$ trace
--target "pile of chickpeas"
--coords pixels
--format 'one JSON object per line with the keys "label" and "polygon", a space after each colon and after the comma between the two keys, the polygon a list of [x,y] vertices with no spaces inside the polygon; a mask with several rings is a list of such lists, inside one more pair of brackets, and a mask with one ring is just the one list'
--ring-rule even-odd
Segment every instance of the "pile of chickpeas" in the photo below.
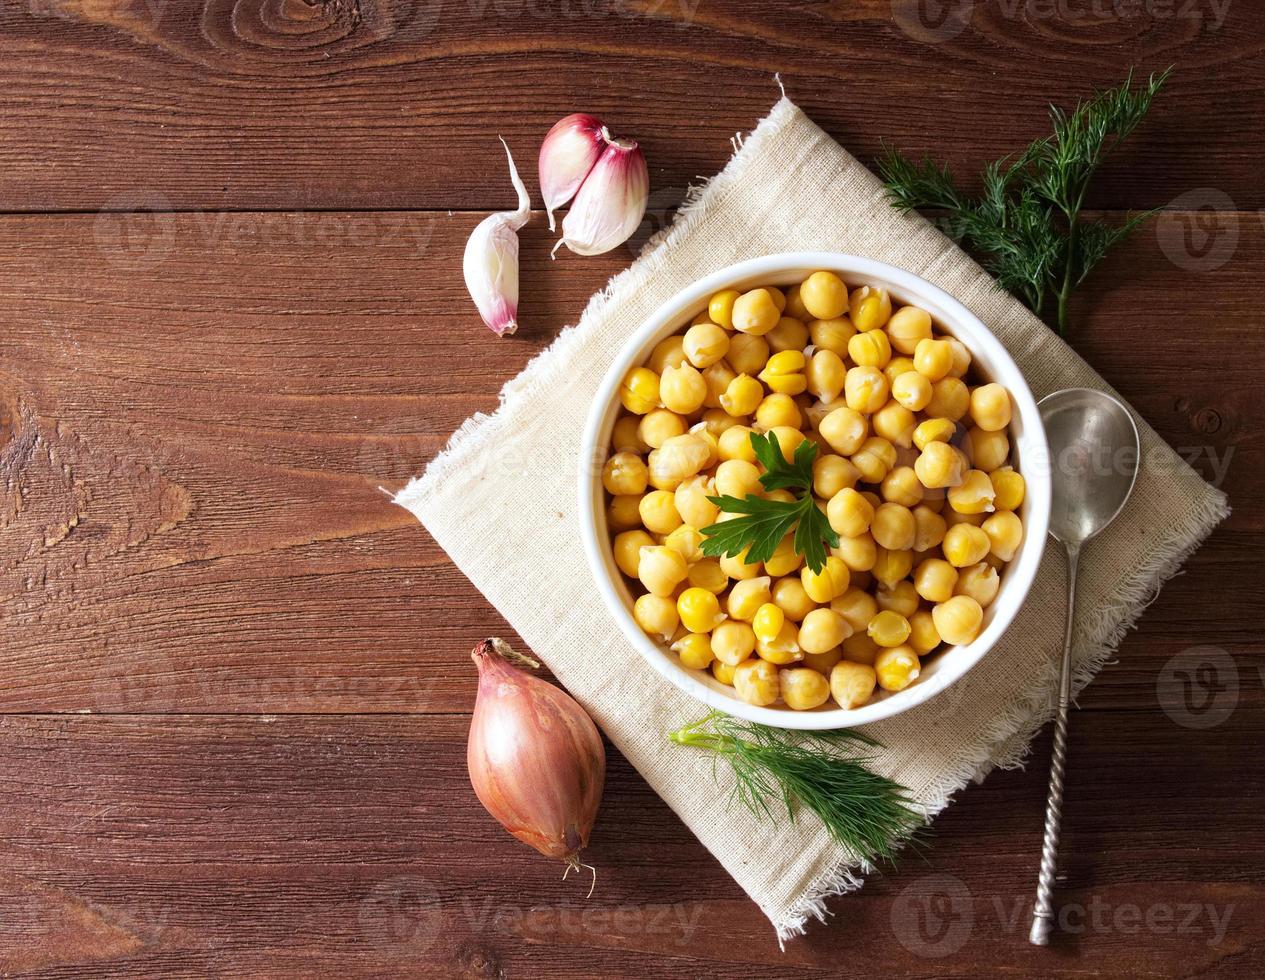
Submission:
{"label": "pile of chickpeas", "polygon": [[[785,290],[773,286],[717,292],[685,331],[659,342],[646,362],[625,375],[619,393],[622,406],[602,473],[614,559],[636,596],[632,615],[646,633],[665,642],[687,668],[709,671],[750,704],[812,710],[832,700],[844,709],[862,706],[880,690],[898,692],[917,680],[923,660],[945,645],[973,642],[1000,587],[999,571],[1018,551],[1024,532],[1018,511],[1026,484],[1010,463],[1011,396],[998,383],[973,383],[970,353],[958,340],[938,333],[928,312],[912,305],[894,309],[886,289],[846,284],[834,272],[818,271]],[[816,443],[812,492],[840,541],[818,573],[806,566],[789,533],[769,559],[748,564],[746,555],[706,557],[702,528],[732,518],[707,498],[724,495],[794,501],[790,490],[764,491],[750,434],[772,433],[788,461],[805,439]]]}

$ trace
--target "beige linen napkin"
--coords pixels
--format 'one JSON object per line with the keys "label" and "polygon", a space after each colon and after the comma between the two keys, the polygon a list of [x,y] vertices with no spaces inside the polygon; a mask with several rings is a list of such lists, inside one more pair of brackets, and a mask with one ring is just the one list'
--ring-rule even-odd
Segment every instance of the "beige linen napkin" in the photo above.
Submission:
{"label": "beige linen napkin", "polygon": [[[724,767],[715,787],[710,754],[669,744],[665,733],[706,713],[704,706],[680,693],[651,669],[621,635],[591,583],[576,514],[578,455],[584,421],[599,381],[628,335],[668,297],[712,271],[741,259],[790,250],[834,250],[876,258],[915,272],[954,295],[991,328],[1018,362],[1037,397],[1067,386],[1108,387],[1093,370],[929,222],[917,215],[901,216],[886,202],[880,181],[784,98],[741,146],[724,170],[694,196],[672,226],[650,243],[637,261],[591,300],[581,319],[504,388],[499,411],[467,420],[441,455],[395,499],[415,514],[454,561],[591,714],[613,742],[770,918],[781,940],[802,932],[810,915],[824,916],[824,898],[859,887],[868,863],[834,844],[812,813],[795,822],[758,822],[739,806],[724,805],[731,785]],[[1024,609],[998,646],[959,683],[928,703],[868,729],[886,746],[876,768],[906,785],[930,817],[946,806],[952,794],[993,767],[1020,763],[1032,736],[1051,715],[1064,607],[1064,566],[1059,547],[1051,545]],[[1164,581],[1228,512],[1227,504],[1139,418],[1144,464],[1129,506],[1082,560],[1077,628],[1075,690],[1085,686]],[[595,834],[617,833],[620,814],[604,811]]]}

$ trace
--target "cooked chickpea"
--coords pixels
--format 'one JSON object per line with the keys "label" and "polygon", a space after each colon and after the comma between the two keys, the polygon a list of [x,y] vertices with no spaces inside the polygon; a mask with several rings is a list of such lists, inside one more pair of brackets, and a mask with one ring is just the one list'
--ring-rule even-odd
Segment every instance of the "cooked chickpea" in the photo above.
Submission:
{"label": "cooked chickpea", "polygon": [[835,400],[843,390],[846,373],[844,362],[839,355],[829,349],[820,349],[815,351],[806,368],[807,390],[823,402],[829,402]]}
{"label": "cooked chickpea", "polygon": [[929,442],[919,456],[914,465],[915,472],[924,487],[936,489],[955,486],[962,481],[964,467],[961,457],[953,447],[944,442]]}
{"label": "cooked chickpea", "polygon": [[764,390],[759,381],[747,374],[738,374],[728,385],[725,391],[719,398],[720,407],[730,416],[740,417],[749,415],[755,411],[764,396]]}
{"label": "cooked chickpea", "polygon": [[948,341],[943,339],[925,339],[917,341],[913,359],[915,370],[933,383],[948,376],[953,366],[953,350]]}
{"label": "cooked chickpea", "polygon": [[878,685],[885,690],[895,692],[905,689],[920,675],[921,666],[918,656],[911,645],[902,644],[878,652],[875,660],[874,667]]}
{"label": "cooked chickpea", "polygon": [[785,291],[786,301],[786,306],[783,311],[786,315],[806,322],[812,318],[803,302],[801,294],[801,284],[793,284]]}
{"label": "cooked chickpea", "polygon": [[1006,466],[994,470],[989,474],[994,490],[994,504],[999,511],[1016,511],[1022,504],[1025,496],[1026,486],[1024,478],[1011,467]]}
{"label": "cooked chickpea", "polygon": [[851,461],[861,473],[864,482],[878,484],[896,464],[896,448],[890,441],[881,437],[870,437],[864,441],[858,451],[851,456]]}
{"label": "cooked chickpea", "polygon": [[828,677],[834,665],[842,659],[842,651],[838,646],[823,653],[815,654],[804,653],[801,663],[806,667],[810,668]]}
{"label": "cooked chickpea", "polygon": [[947,377],[933,383],[932,388],[932,397],[925,407],[926,413],[931,416],[945,418],[956,421],[965,416],[969,408],[970,396],[967,386],[959,378]]}
{"label": "cooked chickpea", "polygon": [[891,301],[887,290],[880,287],[873,287],[866,285],[854,289],[849,296],[849,316],[851,321],[859,331],[871,331],[882,327],[887,323],[891,313]]}
{"label": "cooked chickpea", "polygon": [[697,433],[687,433],[666,440],[663,445],[649,454],[648,460],[649,482],[658,489],[675,489],[684,480],[698,473],[710,461],[712,450],[711,445]]}
{"label": "cooked chickpea", "polygon": [[729,335],[722,327],[710,322],[693,324],[685,333],[683,346],[687,359],[695,368],[702,369],[711,366],[724,358],[729,348]]}
{"label": "cooked chickpea", "polygon": [[847,407],[866,415],[874,413],[886,403],[889,392],[888,381],[881,371],[873,367],[858,366],[849,369],[845,377],[844,396]]}
{"label": "cooked chickpea", "polygon": [[809,331],[805,322],[790,316],[782,316],[774,327],[764,337],[773,352],[781,352],[791,350],[802,351],[809,343]]}
{"label": "cooked chickpea", "polygon": [[704,588],[716,594],[723,592],[729,585],[728,577],[721,568],[717,559],[711,558],[702,558],[690,564],[687,576],[688,585]]}
{"label": "cooked chickpea", "polygon": [[771,601],[770,583],[772,579],[767,575],[736,582],[730,591],[726,605],[729,616],[736,620],[750,622],[760,607]]}
{"label": "cooked chickpea", "polygon": [[985,562],[980,562],[962,570],[955,588],[955,594],[967,596],[973,599],[982,607],[987,607],[992,603],[999,591],[1000,579],[997,570]]}
{"label": "cooked chickpea", "polygon": [[608,458],[602,469],[602,483],[607,492],[613,495],[639,495],[645,492],[648,479],[648,469],[641,457],[631,452],[619,452]]}
{"label": "cooked chickpea", "polygon": [[920,657],[925,656],[936,648],[940,644],[941,639],[935,627],[931,611],[926,609],[919,609],[910,618],[911,633],[908,642]]}
{"label": "cooked chickpea", "polygon": [[913,434],[917,424],[915,414],[894,400],[888,402],[871,416],[871,423],[875,434],[884,438],[897,447],[906,448],[911,447]]}
{"label": "cooked chickpea", "polygon": [[879,546],[891,550],[910,550],[914,542],[916,527],[914,516],[910,508],[897,503],[885,502],[876,509],[870,528],[870,532]]}
{"label": "cooked chickpea", "polygon": [[925,450],[929,444],[934,442],[949,443],[956,434],[957,428],[956,423],[951,420],[942,418],[928,418],[917,425],[914,432],[913,439],[914,446],[920,450]]}
{"label": "cooked chickpea", "polygon": [[970,394],[970,416],[979,428],[986,431],[997,431],[1009,425],[1011,418],[1011,402],[1009,393],[1001,384],[991,383],[976,387]]}
{"label": "cooked chickpea", "polygon": [[955,524],[947,530],[942,546],[946,561],[958,568],[963,568],[981,561],[990,552],[991,544],[987,534],[980,528],[969,524]]}
{"label": "cooked chickpea", "polygon": [[798,570],[803,563],[803,556],[794,548],[793,535],[788,533],[782,540],[775,549],[773,553],[765,562],[765,568],[770,576],[778,577],[786,575]]}
{"label": "cooked chickpea", "polygon": [[840,707],[850,709],[864,705],[872,697],[877,681],[875,670],[871,666],[846,660],[842,660],[831,669],[829,685],[831,694]]}
{"label": "cooked chickpea", "polygon": [[853,631],[840,614],[828,608],[817,608],[808,613],[799,628],[797,642],[802,652],[819,654],[824,653],[838,646]]}
{"label": "cooked chickpea", "polygon": [[760,562],[748,563],[746,559],[749,549],[744,549],[738,556],[722,556],[717,560],[721,568],[729,578],[737,581],[748,581],[760,575]]}
{"label": "cooked chickpea", "polygon": [[616,564],[622,573],[630,578],[638,578],[641,552],[642,548],[655,545],[654,539],[644,530],[638,529],[618,533],[613,541],[613,553]]}
{"label": "cooked chickpea", "polygon": [[897,466],[884,477],[880,487],[884,500],[911,508],[917,506],[923,499],[925,491],[915,472],[911,466]]}
{"label": "cooked chickpea", "polygon": [[921,308],[906,306],[895,311],[891,316],[885,328],[894,349],[905,355],[913,355],[920,340],[932,338],[932,322],[930,314]]}
{"label": "cooked chickpea", "polygon": [[729,620],[720,623],[711,632],[711,646],[714,656],[721,661],[735,666],[750,657],[755,649],[756,639],[751,627],[746,623]]}
{"label": "cooked chickpea", "polygon": [[721,408],[721,398],[728,389],[729,384],[738,376],[728,363],[723,359],[715,362],[701,371],[707,390],[703,403],[705,408],[712,410]]}
{"label": "cooked chickpea", "polygon": [[757,288],[742,294],[735,299],[732,306],[731,320],[733,328],[743,333],[760,336],[772,329],[780,317],[780,312],[774,301],[772,291],[768,288]]}
{"label": "cooked chickpea", "polygon": [[808,594],[798,576],[786,576],[774,583],[772,590],[772,599],[775,605],[782,610],[787,620],[801,622],[812,609],[816,608],[816,604]]}
{"label": "cooked chickpea", "polygon": [[635,601],[633,611],[634,619],[642,629],[651,634],[656,634],[668,641],[676,631],[680,622],[676,604],[672,599],[648,593],[640,596]]}
{"label": "cooked chickpea", "polygon": [[[714,677],[723,684],[733,686],[736,667],[734,666],[725,664],[721,661],[713,659],[710,665],[710,669]],[[687,634],[687,636],[704,636],[701,634]]]}
{"label": "cooked chickpea", "polygon": [[754,376],[763,368],[770,355],[769,344],[761,337],[740,333],[731,336],[729,349],[726,359],[736,372]]}
{"label": "cooked chickpea", "polygon": [[637,575],[643,586],[651,593],[658,596],[671,596],[678,584],[686,578],[688,568],[685,558],[673,548],[652,545],[640,548],[640,558],[637,568]]}
{"label": "cooked chickpea", "polygon": [[691,427],[688,432],[703,440],[707,444],[708,456],[703,468],[710,469],[719,463],[719,440],[710,430],[705,422],[700,421]]}
{"label": "cooked chickpea", "polygon": [[830,698],[830,686],[825,676],[814,669],[802,667],[779,671],[781,698],[787,706],[794,710],[811,710],[825,703]]}
{"label": "cooked chickpea", "polygon": [[814,319],[808,323],[811,343],[817,348],[831,351],[842,358],[847,354],[847,344],[856,333],[856,328],[845,316],[827,319]]}
{"label": "cooked chickpea", "polygon": [[866,631],[856,633],[844,640],[840,647],[843,659],[860,664],[873,665],[876,655],[881,648],[870,637]]}
{"label": "cooked chickpea", "polygon": [[952,597],[959,575],[958,570],[951,564],[943,559],[931,558],[920,563],[916,570],[913,582],[919,596],[933,603],[945,602]]}
{"label": "cooked chickpea", "polygon": [[697,528],[706,527],[714,523],[720,509],[708,499],[719,492],[715,480],[704,475],[696,475],[685,479],[680,483],[674,492],[674,504],[677,512],[686,523]]}
{"label": "cooked chickpea", "polygon": [[982,626],[983,610],[979,603],[973,598],[963,595],[957,595],[947,601],[932,608],[932,616],[936,630],[943,641],[953,645],[961,645],[971,643],[978,635]]}
{"label": "cooked chickpea", "polygon": [[868,531],[859,535],[848,537],[841,537],[839,546],[834,550],[836,555],[841,559],[851,572],[863,572],[872,570],[877,559],[877,546],[871,534]]}
{"label": "cooked chickpea", "polygon": [[673,494],[663,490],[654,490],[642,497],[639,504],[639,512],[642,523],[649,531],[660,534],[667,534],[673,531],[683,523],[676,509]]}
{"label": "cooked chickpea", "polygon": [[881,330],[871,330],[853,335],[848,344],[848,355],[856,365],[881,369],[890,361],[892,354],[890,342],[886,334]]}
{"label": "cooked chickpea", "polygon": [[734,305],[740,294],[736,289],[726,289],[713,294],[708,303],[707,313],[710,320],[714,323],[728,330],[733,328],[732,318]]}
{"label": "cooked chickpea", "polygon": [[870,621],[878,612],[877,600],[874,596],[860,588],[852,587],[831,601],[830,608],[842,616],[852,632],[862,631],[866,630]]}
{"label": "cooked chickpea", "polygon": [[989,537],[991,553],[1004,562],[1012,561],[1019,548],[1023,535],[1023,526],[1019,517],[1009,510],[991,514],[980,527]]}
{"label": "cooked chickpea", "polygon": [[755,453],[750,438],[754,430],[744,425],[735,425],[722,433],[718,441],[718,450],[720,461],[737,460],[754,463],[756,459]]}
{"label": "cooked chickpea", "polygon": [[683,364],[678,367],[667,367],[661,376],[659,388],[660,398],[666,408],[683,415],[688,415],[696,411],[702,406],[707,393],[707,385],[700,372],[690,364]]}
{"label": "cooked chickpea", "polygon": [[850,577],[848,567],[839,557],[830,554],[819,572],[806,566],[801,569],[801,581],[809,597],[816,603],[827,603],[847,590]]}
{"label": "cooked chickpea", "polygon": [[755,415],[755,429],[766,431],[781,426],[797,428],[802,425],[802,414],[798,405],[789,394],[775,392],[766,396],[757,407]]}
{"label": "cooked chickpea", "polygon": [[622,404],[630,412],[637,415],[643,415],[655,408],[660,402],[660,376],[646,367],[637,367],[630,370],[625,376],[621,384],[619,395]]}
{"label": "cooked chickpea", "polygon": [[965,345],[955,338],[948,338],[948,343],[951,351],[952,361],[949,373],[951,376],[961,378],[965,376],[971,364],[971,356]]}
{"label": "cooked chickpea", "polygon": [[640,437],[639,432],[641,417],[634,415],[624,415],[617,420],[612,430],[611,448],[616,452],[645,453],[649,448]]}
{"label": "cooked chickpea", "polygon": [[655,347],[647,361],[647,367],[657,375],[670,366],[675,367],[687,362],[684,350],[684,340],[682,335],[677,334],[660,341]]}
{"label": "cooked chickpea", "polygon": [[742,700],[753,705],[764,706],[772,704],[779,698],[780,686],[777,667],[772,663],[763,659],[745,660],[734,668],[732,677],[735,690]]}
{"label": "cooked chickpea", "polygon": [[797,641],[798,630],[792,621],[786,620],[777,635],[772,639],[756,637],[756,652],[760,658],[775,664],[783,665],[801,660],[802,654]]}
{"label": "cooked chickpea", "polygon": [[804,306],[814,319],[826,320],[840,317],[848,308],[848,291],[842,280],[834,273],[827,271],[818,271],[809,276],[800,286],[799,295]]}
{"label": "cooked chickpea", "polygon": [[860,473],[849,459],[837,455],[819,453],[813,464],[813,490],[816,495],[826,500],[830,500],[844,489],[852,488],[860,478]]}
{"label": "cooked chickpea", "polygon": [[688,428],[686,419],[676,413],[666,409],[655,409],[643,416],[638,427],[638,436],[643,443],[652,448],[659,449],[667,439],[684,434]]}
{"label": "cooked chickpea", "polygon": [[875,509],[861,493],[852,488],[845,488],[830,498],[826,510],[828,523],[835,532],[845,538],[854,538],[868,531],[875,514]]}
{"label": "cooked chickpea", "polygon": [[900,405],[912,411],[923,410],[931,400],[933,392],[932,383],[924,376],[915,371],[904,371],[890,381],[891,395]]}
{"label": "cooked chickpea", "polygon": [[993,510],[995,493],[990,479],[983,470],[971,469],[964,474],[961,483],[948,489],[947,496],[950,507],[959,514],[974,515],[982,514]]}
{"label": "cooked chickpea", "polygon": [[804,442],[806,437],[800,429],[790,426],[779,425],[767,430],[776,440],[783,456],[787,462],[793,461],[795,452],[800,444]]}
{"label": "cooked chickpea", "polygon": [[1010,449],[1008,438],[1004,430],[989,432],[973,426],[967,433],[966,444],[973,465],[978,469],[990,472],[1003,466],[1008,458]]}
{"label": "cooked chickpea", "polygon": [[616,532],[641,527],[641,521],[639,509],[640,499],[637,495],[615,495],[610,498],[606,513],[608,528]]}
{"label": "cooked chickpea", "polygon": [[763,489],[760,479],[760,471],[756,464],[745,460],[729,459],[720,463],[715,471],[714,486],[716,495],[743,498],[761,493]]}
{"label": "cooked chickpea", "polygon": [[663,544],[676,550],[686,559],[688,564],[703,559],[702,546],[705,539],[700,530],[690,525],[682,523],[663,538]]}
{"label": "cooked chickpea", "polygon": [[942,516],[930,507],[924,504],[913,509],[916,527],[913,550],[917,552],[924,552],[941,544],[947,530],[947,523]]}
{"label": "cooked chickpea", "polygon": [[909,574],[913,566],[913,552],[909,550],[898,550],[886,549],[878,546],[875,561],[871,571],[876,581],[890,586],[904,578]]}
{"label": "cooked chickpea", "polygon": [[899,646],[909,637],[910,627],[908,620],[898,613],[888,610],[881,610],[871,620],[867,628],[867,634],[878,646],[888,648]]}
{"label": "cooked chickpea", "polygon": [[783,350],[772,355],[759,375],[759,379],[773,392],[788,395],[800,394],[806,390],[807,382],[804,372],[806,364],[802,350]]}
{"label": "cooked chickpea", "polygon": [[781,632],[786,620],[785,612],[773,602],[769,601],[762,604],[757,610],[752,620],[752,626],[755,636],[766,641],[773,641]]}
{"label": "cooked chickpea", "polygon": [[837,453],[843,456],[850,456],[859,451],[867,436],[869,425],[864,415],[850,407],[841,407],[834,410],[823,418],[817,428],[822,439]]}
{"label": "cooked chickpea", "polygon": [[901,580],[891,585],[880,584],[875,594],[877,604],[880,610],[890,610],[909,618],[918,610],[920,603],[920,598],[912,582],[907,580]]}
{"label": "cooked chickpea", "polygon": [[[670,645],[670,649],[677,654],[683,666],[692,669],[705,669],[713,663],[713,654],[709,635],[704,633],[686,633]],[[640,598],[650,598],[648,595]]]}

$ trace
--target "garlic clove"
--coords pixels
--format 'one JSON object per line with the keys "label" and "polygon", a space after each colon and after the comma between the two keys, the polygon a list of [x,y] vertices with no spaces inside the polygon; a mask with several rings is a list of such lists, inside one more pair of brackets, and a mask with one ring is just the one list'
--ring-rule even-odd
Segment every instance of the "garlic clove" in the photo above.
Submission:
{"label": "garlic clove", "polygon": [[554,247],[564,244],[572,251],[581,255],[602,254],[627,241],[639,225],[644,215],[648,197],[648,170],[644,156],[634,140],[613,139],[606,147],[581,185],[562,223],[563,238]]}
{"label": "garlic clove", "polygon": [[530,215],[530,198],[516,168],[508,146],[502,137],[508,160],[511,181],[518,195],[518,208],[514,211],[500,212],[489,215],[472,232],[467,242],[463,259],[463,272],[467,288],[485,324],[499,336],[513,334],[517,328],[517,312],[519,288],[519,244],[517,232],[527,221]]}
{"label": "garlic clove", "polygon": [[540,150],[538,165],[540,187],[547,212],[550,230],[555,231],[554,210],[572,199],[591,170],[609,141],[609,136],[601,120],[590,114],[574,113],[558,121],[545,137]]}

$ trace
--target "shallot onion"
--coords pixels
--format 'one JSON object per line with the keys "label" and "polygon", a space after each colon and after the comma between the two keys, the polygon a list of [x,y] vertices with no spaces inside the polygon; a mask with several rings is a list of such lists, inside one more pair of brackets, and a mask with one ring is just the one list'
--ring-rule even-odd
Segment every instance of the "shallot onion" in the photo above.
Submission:
{"label": "shallot onion", "polygon": [[468,739],[467,762],[471,783],[482,805],[515,837],[547,856],[567,863],[568,871],[580,868],[579,854],[588,842],[602,794],[605,772],[605,752],[598,730],[584,709],[563,690],[516,667],[514,663],[538,664],[512,650],[502,639],[488,638],[477,645],[471,653],[479,671],[479,687]]}

